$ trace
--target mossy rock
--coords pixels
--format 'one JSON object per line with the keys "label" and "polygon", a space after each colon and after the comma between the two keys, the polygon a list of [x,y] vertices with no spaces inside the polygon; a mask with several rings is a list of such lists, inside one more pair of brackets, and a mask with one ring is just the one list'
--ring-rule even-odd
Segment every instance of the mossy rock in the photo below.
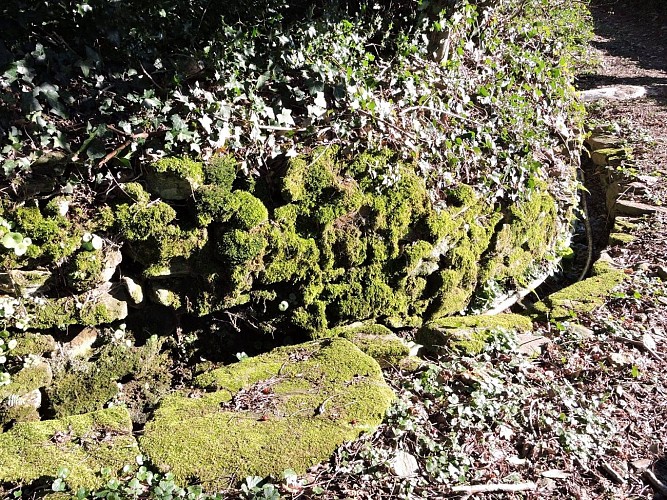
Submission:
{"label": "mossy rock", "polygon": [[[133,416],[138,416],[139,410],[135,404],[156,404],[155,394],[163,393],[171,378],[169,372],[170,364],[165,356],[160,353],[163,341],[154,336],[143,346],[132,347],[122,343],[108,343],[96,351],[93,361],[74,359],[62,363],[55,371],[53,381],[46,391],[55,415],[59,417],[84,413],[101,409],[112,400],[127,402],[133,409]],[[148,398],[143,401],[139,401],[125,390],[121,391],[120,380],[124,381],[122,386],[132,383],[133,390]]]}
{"label": "mossy rock", "polygon": [[626,278],[625,271],[608,268],[607,272],[587,278],[550,295],[532,306],[531,315],[535,318],[557,320],[563,320],[573,318],[582,313],[589,313],[603,304],[614,288]]}
{"label": "mossy rock", "polygon": [[[462,183],[446,188],[437,210],[418,166],[388,150],[366,151],[352,156],[333,146],[290,159],[269,178],[260,178],[242,190],[232,158],[217,159],[218,167],[206,166],[206,183],[196,190],[188,203],[175,208],[162,201],[138,197],[136,202],[118,204],[115,217],[117,227],[126,242],[125,251],[140,267],[155,300],[174,309],[191,311],[200,316],[240,307],[268,332],[299,330],[314,339],[328,335],[329,329],[359,321],[372,321],[395,327],[419,326],[428,320],[460,314],[471,306],[492,300],[487,291],[510,292],[554,268],[559,254],[559,243],[570,230],[571,207],[559,208],[547,182],[535,177],[511,204],[481,195],[472,187]],[[187,286],[169,282],[178,268],[187,280]],[[391,173],[396,182],[385,186],[381,179]]]}
{"label": "mossy rock", "polygon": [[383,368],[391,366],[399,366],[404,358],[410,355],[410,349],[404,340],[400,338],[385,326],[372,323],[366,324],[360,323],[357,323],[332,329],[329,333],[333,337],[341,337],[349,340],[357,346],[363,352],[376,360]]}
{"label": "mossy rock", "polygon": [[18,334],[13,337],[17,342],[16,347],[9,352],[10,357],[22,358],[30,354],[39,355],[55,351],[56,347],[56,343],[53,336],[34,332],[27,332]]}
{"label": "mossy rock", "polygon": [[494,331],[500,329],[522,333],[531,332],[533,328],[531,319],[525,316],[514,314],[500,314],[496,315],[482,315],[442,318],[426,324],[418,331],[415,341],[423,346],[428,351],[438,353],[445,351],[452,351],[471,355],[480,353],[484,348],[487,341]]}
{"label": "mossy rock", "polygon": [[180,483],[196,482],[202,484],[208,489],[220,489],[248,475],[277,475],[288,467],[302,474],[309,467],[328,458],[339,445],[377,427],[395,396],[384,380],[378,363],[345,339],[330,339],[277,349],[272,352],[203,374],[196,379],[196,384],[212,392],[192,398],[185,394],[176,394],[165,398],[145,428],[140,444],[142,450],[159,469],[171,471]]}
{"label": "mossy rock", "polygon": [[128,411],[120,406],[92,413],[55,420],[17,423],[8,431],[0,434],[0,483],[9,483],[19,485],[28,485],[34,481],[57,477],[58,470],[63,467],[69,470],[67,483],[74,492],[80,487],[91,488],[99,488],[110,479],[99,474],[101,468],[105,467],[109,469],[114,477],[125,464],[132,464],[139,451],[132,433],[132,424]]}
{"label": "mossy rock", "polygon": [[165,200],[185,200],[191,197],[195,190],[204,183],[204,172],[202,164],[186,157],[167,157],[159,160],[151,165],[148,170],[147,178],[147,182],[149,190]]}
{"label": "mossy rock", "polygon": [[81,295],[58,298],[43,298],[39,301],[24,301],[22,310],[11,318],[11,323],[14,324],[19,321],[28,322],[31,328],[37,329],[61,328],[70,325],[79,325],[92,326],[110,323],[127,318],[128,311],[127,304],[122,298],[118,298],[110,293],[107,285],[99,289],[91,290]]}
{"label": "mossy rock", "polygon": [[7,385],[0,387],[0,401],[12,396],[23,396],[35,390],[49,385],[52,380],[52,371],[50,366],[46,360],[42,358],[35,358],[32,363],[28,366],[23,367],[20,371],[12,376],[11,382]]}

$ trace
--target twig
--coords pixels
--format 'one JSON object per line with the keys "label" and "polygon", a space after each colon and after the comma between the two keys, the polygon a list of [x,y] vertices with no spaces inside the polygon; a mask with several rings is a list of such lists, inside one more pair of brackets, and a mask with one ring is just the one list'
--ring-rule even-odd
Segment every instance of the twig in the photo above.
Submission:
{"label": "twig", "polygon": [[648,469],[643,472],[642,477],[654,487],[657,491],[663,495],[667,495],[667,485],[659,479],[656,476],[652,470]]}
{"label": "twig", "polygon": [[616,338],[646,351],[657,361],[661,362],[664,361],[663,357],[658,353],[652,349],[646,346],[642,341],[629,338],[621,336],[617,336]]}
{"label": "twig", "polygon": [[528,483],[506,484],[485,484],[465,486],[456,486],[451,488],[452,493],[461,493],[466,495],[470,495],[478,493],[510,492],[532,491],[537,489],[537,484],[533,482],[526,482]]}
{"label": "twig", "polygon": [[614,482],[618,484],[626,483],[624,477],[618,472],[609,464],[603,460],[600,465],[602,471],[606,473],[609,478]]}
{"label": "twig", "polygon": [[143,132],[145,133],[134,134],[126,141],[113,151],[105,156],[100,162],[97,166],[98,168],[103,166],[125,149],[131,146],[135,139],[142,138],[148,138],[150,134]]}
{"label": "twig", "polygon": [[402,128],[397,125],[390,122],[363,110],[358,110],[359,112],[388,126],[395,129],[416,142],[419,142],[419,139],[414,135]]}
{"label": "twig", "polygon": [[413,106],[407,108],[401,112],[402,115],[414,110],[423,110],[430,111],[442,114],[465,121],[468,121],[477,125],[481,125],[481,123],[473,118],[465,117],[456,113],[451,112],[443,109],[433,107],[425,106]]}

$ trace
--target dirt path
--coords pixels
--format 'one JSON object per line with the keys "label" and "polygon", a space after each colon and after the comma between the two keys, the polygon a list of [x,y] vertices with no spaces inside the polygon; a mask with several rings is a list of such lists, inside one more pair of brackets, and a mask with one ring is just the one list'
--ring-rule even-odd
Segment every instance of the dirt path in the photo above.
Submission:
{"label": "dirt path", "polygon": [[[632,243],[607,249],[616,262],[628,271],[629,277],[622,290],[589,320],[588,326],[598,332],[603,324],[608,340],[599,342],[598,348],[612,350],[630,358],[639,371],[637,376],[614,378],[602,373],[592,385],[607,384],[612,392],[621,389],[623,402],[617,401],[618,450],[608,455],[595,473],[581,473],[579,485],[586,485],[580,498],[661,498],[658,487],[649,480],[642,468],[648,465],[662,483],[667,484],[667,293],[665,269],[667,265],[667,214],[658,214],[641,220],[632,233],[636,237]],[[634,152],[635,164],[628,167],[628,174],[638,182],[638,188],[624,195],[652,205],[667,205],[667,6],[666,2],[593,0],[591,10],[594,18],[596,35],[593,45],[599,65],[592,74],[582,76],[577,84],[581,90],[612,86],[637,86],[645,89],[644,97],[625,100],[603,99],[588,104],[590,121],[625,139]],[[612,478],[606,466],[621,472],[621,478]]]}

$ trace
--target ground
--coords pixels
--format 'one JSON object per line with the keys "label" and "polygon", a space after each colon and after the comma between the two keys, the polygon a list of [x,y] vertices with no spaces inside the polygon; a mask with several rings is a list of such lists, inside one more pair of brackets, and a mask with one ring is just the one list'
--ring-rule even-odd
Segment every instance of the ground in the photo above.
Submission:
{"label": "ground", "polygon": [[[607,243],[613,222],[604,207],[597,170],[586,167],[586,183],[596,259],[604,249],[627,276],[599,308],[557,321],[537,321],[534,335],[549,338],[539,356],[516,363],[512,348],[489,350],[484,356],[463,360],[463,366],[442,357],[416,374],[389,373],[402,401],[375,435],[343,447],[329,463],[313,469],[307,480],[326,489],[325,498],[392,498],[409,495],[429,498],[466,497],[471,492],[448,487],[459,480],[478,485],[518,484],[524,491],[489,494],[484,498],[520,498],[633,499],[666,498],[667,470],[667,324],[667,213],[636,219],[637,225],[628,231],[635,240],[619,244]],[[640,85],[648,90],[643,98],[628,100],[605,100],[587,104],[590,127],[600,126],[632,148],[635,163],[623,163],[624,174],[643,184],[641,188],[626,191],[625,196],[659,207],[667,201],[667,6],[654,2],[593,0],[591,6],[596,34],[591,51],[592,68],[580,76],[577,83],[580,90],[612,85]],[[472,411],[463,427],[464,416],[452,410],[455,395]],[[402,460],[403,468],[396,467],[396,458],[407,453],[416,461]],[[495,391],[483,385],[498,380],[501,388]],[[451,475],[435,473],[448,467]],[[307,487],[295,496],[313,491]],[[519,408],[510,408],[513,399]]]}

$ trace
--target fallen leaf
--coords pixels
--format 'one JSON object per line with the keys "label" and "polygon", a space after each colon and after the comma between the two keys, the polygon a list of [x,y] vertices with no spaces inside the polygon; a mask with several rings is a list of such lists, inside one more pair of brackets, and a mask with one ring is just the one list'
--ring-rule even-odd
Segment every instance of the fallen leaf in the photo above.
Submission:
{"label": "fallen leaf", "polygon": [[390,462],[393,473],[397,476],[405,478],[415,476],[419,468],[416,458],[411,454],[405,451],[399,450]]}
{"label": "fallen leaf", "polygon": [[655,351],[657,346],[655,341],[651,335],[647,333],[645,333],[642,338],[642,342],[644,346],[647,350],[654,351]]}
{"label": "fallen leaf", "polygon": [[630,462],[630,465],[637,470],[644,470],[649,468],[653,462],[653,459],[641,459]]}

